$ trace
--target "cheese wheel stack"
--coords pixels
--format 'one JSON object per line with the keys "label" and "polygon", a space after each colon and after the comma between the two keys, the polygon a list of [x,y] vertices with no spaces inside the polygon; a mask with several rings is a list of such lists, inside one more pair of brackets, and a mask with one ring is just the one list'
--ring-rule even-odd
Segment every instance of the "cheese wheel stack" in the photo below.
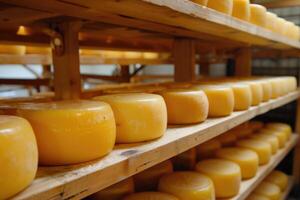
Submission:
{"label": "cheese wheel stack", "polygon": [[233,7],[232,16],[245,21],[249,21],[250,19],[250,4],[249,0],[233,0]]}
{"label": "cheese wheel stack", "polygon": [[223,13],[228,15],[232,15],[233,5],[233,0],[208,0],[207,7],[211,8],[215,10]]}
{"label": "cheese wheel stack", "polygon": [[258,26],[262,27],[266,27],[267,23],[267,11],[265,7],[261,5],[255,4],[250,4],[250,22]]}

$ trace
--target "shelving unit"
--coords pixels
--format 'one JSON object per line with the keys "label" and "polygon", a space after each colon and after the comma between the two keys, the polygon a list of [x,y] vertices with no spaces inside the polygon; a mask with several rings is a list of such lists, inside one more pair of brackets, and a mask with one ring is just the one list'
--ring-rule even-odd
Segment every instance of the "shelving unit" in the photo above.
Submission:
{"label": "shelving unit", "polygon": [[[300,43],[259,27],[198,5],[188,0],[177,1],[171,0],[126,0],[118,1],[104,0],[100,1],[90,0],[44,0],[42,4],[39,0],[0,0],[0,42],[37,45],[53,44],[52,57],[47,55],[27,55],[23,56],[7,55],[0,55],[0,64],[40,64],[45,65],[54,64],[54,81],[55,99],[60,100],[78,99],[98,93],[97,88],[87,93],[82,90],[80,69],[80,64],[107,64],[116,63],[125,65],[133,63],[156,64],[173,63],[175,67],[174,79],[178,82],[191,81],[197,78],[195,67],[196,63],[200,63],[203,68],[209,66],[209,61],[195,58],[196,54],[205,55],[228,55],[235,60],[235,76],[246,76],[251,75],[251,56],[274,56],[274,51],[268,53],[270,48],[283,55],[298,54]],[[55,167],[39,167],[37,179],[26,189],[12,199],[80,199],[109,186],[198,145],[223,133],[232,128],[257,116],[296,100],[298,100],[296,125],[295,134],[285,148],[272,158],[270,164],[260,167],[257,177],[248,181],[243,182],[240,194],[233,199],[245,199],[249,194],[272,169],[295,147],[294,156],[293,184],[300,183],[300,146],[295,144],[299,141],[300,125],[300,89],[287,95],[241,112],[235,112],[230,116],[221,118],[209,119],[200,124],[187,126],[170,126],[163,137],[157,140],[141,144],[123,145],[117,145],[111,154],[101,159],[78,165]],[[79,56],[79,46],[82,47],[144,51],[172,52],[172,59],[164,60],[111,60],[93,56]],[[29,34],[18,35],[17,30],[21,24],[29,30]],[[252,55],[252,48],[263,48],[268,50],[262,50]]]}

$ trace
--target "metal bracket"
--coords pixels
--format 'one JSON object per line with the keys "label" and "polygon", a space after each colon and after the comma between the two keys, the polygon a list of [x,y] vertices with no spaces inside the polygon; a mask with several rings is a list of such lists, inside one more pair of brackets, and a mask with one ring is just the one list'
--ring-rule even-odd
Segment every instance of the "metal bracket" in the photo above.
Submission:
{"label": "metal bracket", "polygon": [[52,52],[57,56],[62,56],[64,53],[64,44],[63,35],[57,31],[53,29],[49,28],[44,28],[42,29],[43,33],[47,34],[51,38],[50,45],[52,49]]}

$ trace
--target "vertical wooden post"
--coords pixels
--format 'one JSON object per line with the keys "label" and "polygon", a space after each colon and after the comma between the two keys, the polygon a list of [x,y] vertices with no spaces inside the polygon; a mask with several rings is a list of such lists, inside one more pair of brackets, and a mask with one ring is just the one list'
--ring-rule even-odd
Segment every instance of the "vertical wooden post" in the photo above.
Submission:
{"label": "vertical wooden post", "polygon": [[58,55],[53,49],[52,56],[53,54],[54,76],[54,85],[55,95],[56,99],[60,100],[67,99],[80,99],[81,89],[80,64],[79,57],[79,49],[78,34],[81,26],[81,22],[77,21],[68,21],[62,23],[58,25],[59,33],[61,33],[63,40],[63,46],[64,50],[62,55]]}
{"label": "vertical wooden post", "polygon": [[173,56],[175,69],[175,73],[174,77],[175,81],[180,82],[191,81],[196,79],[196,73],[195,52],[195,41],[191,39],[181,38],[177,38],[174,40],[173,49]]}
{"label": "vertical wooden post", "polygon": [[120,74],[122,78],[122,82],[130,82],[130,69],[129,65],[122,65],[121,67]]}
{"label": "vertical wooden post", "polygon": [[250,76],[252,72],[252,55],[251,48],[241,48],[236,52],[235,59],[235,75],[238,76]]}
{"label": "vertical wooden post", "polygon": [[208,62],[200,62],[200,75],[209,76],[210,74],[210,63]]}
{"label": "vertical wooden post", "polygon": [[[294,183],[298,185],[300,185],[300,142],[299,140],[295,148],[294,152],[293,169],[293,173]],[[298,99],[297,102],[297,108],[295,124],[295,133],[299,135],[300,137],[300,99]]]}

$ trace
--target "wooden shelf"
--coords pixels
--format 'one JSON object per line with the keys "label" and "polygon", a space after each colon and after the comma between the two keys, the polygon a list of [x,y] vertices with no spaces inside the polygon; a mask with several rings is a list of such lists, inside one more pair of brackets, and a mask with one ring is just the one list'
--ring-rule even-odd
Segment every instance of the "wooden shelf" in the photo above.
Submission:
{"label": "wooden shelf", "polygon": [[[251,45],[282,49],[296,48],[300,48],[300,43],[265,29],[229,16],[205,7],[200,6],[188,0],[183,1],[165,0],[137,0],[119,1],[103,0],[100,2],[92,0],[71,0],[59,1],[47,0],[42,4],[37,0],[1,0],[6,6],[3,12],[7,15],[9,9],[13,10],[18,8],[21,11],[26,12],[26,18],[23,16],[11,16],[12,20],[8,20],[8,26],[12,22],[23,22],[27,19],[42,20],[54,16],[58,18],[64,16],[74,17],[89,20],[88,25],[84,26],[85,33],[94,33],[101,34],[103,28],[104,33],[110,33],[116,30],[122,35],[122,31],[128,34],[128,29],[123,30],[113,27],[107,31],[107,25],[102,25],[104,23],[121,27],[126,27],[138,30],[148,31],[148,35],[143,32],[144,39],[151,33],[153,45],[156,42],[154,33],[159,33],[159,38],[165,38],[177,36],[197,39],[203,42],[209,42],[215,46],[227,44],[229,46],[247,46]],[[7,40],[12,39],[2,33],[2,36]],[[84,42],[88,45],[93,45],[93,42]],[[10,5],[13,7],[8,9],[6,4]],[[34,41],[39,38],[33,38]],[[3,25],[5,28],[5,21]]]}
{"label": "wooden shelf", "polygon": [[[37,177],[34,181],[31,186],[17,196],[13,199],[77,199],[82,198],[135,174],[159,163],[183,152],[225,132],[230,129],[240,124],[268,111],[281,106],[297,99],[300,95],[300,89],[285,96],[251,108],[247,111],[235,112],[230,116],[221,118],[209,119],[200,124],[187,126],[175,126],[169,127],[165,135],[160,139],[145,143],[125,145],[117,145],[113,151],[107,156],[101,159],[83,164],[70,166],[46,167],[40,167],[38,173]],[[297,142],[295,136],[291,141],[290,148]],[[286,154],[280,153],[274,158],[280,159]]]}
{"label": "wooden shelf", "polygon": [[241,188],[239,194],[233,198],[227,199],[230,200],[242,200],[246,199],[249,195],[263,180],[269,173],[273,171],[273,170],[287,155],[291,150],[297,144],[299,137],[297,134],[293,134],[293,135],[290,141],[286,145],[284,149],[279,150],[276,155],[273,156],[268,164],[260,167],[256,176],[253,178],[242,182]]}
{"label": "wooden shelf", "polygon": [[294,179],[291,175],[289,178],[288,185],[286,189],[282,195],[282,196],[281,200],[287,200],[287,198],[291,192],[293,188],[294,184]]}

